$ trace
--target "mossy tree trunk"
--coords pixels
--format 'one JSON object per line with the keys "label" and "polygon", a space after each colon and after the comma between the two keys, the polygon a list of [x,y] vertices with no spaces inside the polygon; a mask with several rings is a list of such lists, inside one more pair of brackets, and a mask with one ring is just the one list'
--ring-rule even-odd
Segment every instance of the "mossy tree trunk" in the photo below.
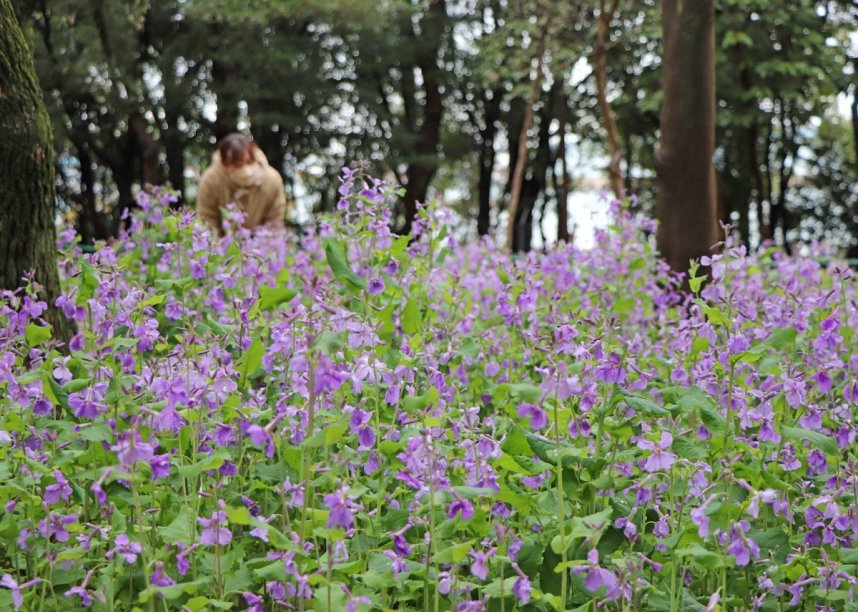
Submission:
{"label": "mossy tree trunk", "polygon": [[10,0],[0,0],[0,288],[13,289],[21,286],[27,273],[34,270],[36,279],[43,289],[42,297],[50,306],[45,317],[54,329],[54,337],[66,342],[73,334],[73,326],[53,305],[60,292],[57,262],[55,215],[55,170],[50,121],[36,76],[32,56],[16,17]]}

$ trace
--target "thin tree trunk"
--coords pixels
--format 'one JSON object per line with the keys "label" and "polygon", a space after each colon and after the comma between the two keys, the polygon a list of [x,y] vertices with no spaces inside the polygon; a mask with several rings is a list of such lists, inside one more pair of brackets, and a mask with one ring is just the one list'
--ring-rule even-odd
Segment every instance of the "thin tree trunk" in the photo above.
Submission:
{"label": "thin tree trunk", "polygon": [[149,132],[143,117],[136,113],[129,116],[129,128],[136,151],[139,156],[141,167],[141,180],[142,186],[153,185],[159,185],[163,183],[160,170],[160,150],[157,142]]}
{"label": "thin tree trunk", "polygon": [[438,149],[441,138],[441,127],[444,108],[442,86],[439,78],[438,55],[446,28],[447,17],[445,0],[431,0],[423,26],[423,36],[436,42],[422,53],[418,63],[423,79],[423,90],[425,97],[421,124],[417,134],[418,139],[414,150],[418,160],[409,164],[406,171],[407,183],[403,199],[405,219],[401,234],[409,234],[417,212],[417,204],[426,200],[429,185],[438,168]]}
{"label": "thin tree trunk", "polygon": [[557,196],[557,211],[558,219],[557,242],[569,242],[568,215],[568,199],[570,188],[570,179],[567,162],[566,135],[566,121],[560,120],[559,133],[560,138],[558,150],[561,166],[561,175],[558,180],[555,173],[555,189]]}
{"label": "thin tree trunk", "polygon": [[515,228],[525,170],[527,163],[527,149],[528,133],[533,122],[535,107],[541,87],[543,75],[543,66],[549,35],[551,16],[545,18],[541,30],[536,56],[536,73],[531,84],[531,89],[518,144],[518,155],[514,169],[510,196],[506,248],[513,251]]}
{"label": "thin tree trunk", "polygon": [[487,235],[490,230],[491,206],[491,187],[496,155],[494,142],[497,131],[497,121],[499,117],[500,103],[502,94],[500,90],[493,90],[490,100],[484,91],[483,105],[484,111],[484,124],[480,134],[479,174],[478,183],[478,208],[477,231],[479,236]]}
{"label": "thin tree trunk", "polygon": [[758,233],[759,243],[763,242],[769,234],[764,216],[763,203],[766,197],[765,178],[762,172],[757,152],[757,144],[759,133],[757,122],[753,122],[748,131],[746,144],[748,155],[749,163],[753,178],[755,196],[754,201],[758,227]]}
{"label": "thin tree trunk", "polygon": [[[858,176],[858,85],[853,84],[853,93],[851,107],[851,117],[853,137],[853,142],[855,157],[855,166],[856,176]],[[858,58],[853,59],[853,75],[858,69]]]}
{"label": "thin tree trunk", "polygon": [[593,45],[592,62],[597,84],[597,99],[605,129],[609,160],[608,169],[609,183],[612,191],[617,199],[625,198],[625,188],[620,165],[623,155],[620,145],[620,135],[612,108],[607,99],[607,53],[606,44],[608,37],[610,23],[617,9],[619,0],[612,0],[610,7],[606,11],[605,0],[599,0],[599,15],[596,34]]}
{"label": "thin tree trunk", "polygon": [[656,158],[658,181],[657,212],[659,221],[657,240],[659,251],[674,271],[686,273],[690,260],[710,253],[710,248],[717,240],[715,171],[712,161],[715,133],[714,36],[714,0],[701,0],[692,3],[679,0],[662,0],[664,41],[662,85],[664,97],[660,120],[661,142]]}
{"label": "thin tree trunk", "polygon": [[52,325],[54,338],[66,343],[74,333],[74,326],[54,305],[60,293],[57,259],[55,217],[55,169],[51,124],[35,74],[33,59],[17,20],[10,0],[0,0],[0,81],[2,88],[0,99],[0,219],[0,287],[12,290],[22,285],[25,275],[32,270],[43,291],[41,296],[49,305],[44,318]]}

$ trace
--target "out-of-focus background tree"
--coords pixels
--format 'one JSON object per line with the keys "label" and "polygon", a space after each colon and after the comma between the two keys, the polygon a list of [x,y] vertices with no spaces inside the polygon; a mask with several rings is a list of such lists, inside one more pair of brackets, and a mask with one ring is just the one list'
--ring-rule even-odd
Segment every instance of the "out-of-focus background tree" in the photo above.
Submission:
{"label": "out-of-focus background tree", "polygon": [[[662,3],[651,0],[595,0],[587,4],[552,0],[162,0],[12,0],[34,54],[37,73],[54,126],[59,213],[75,222],[85,242],[107,238],[117,233],[123,209],[133,206],[135,190],[144,185],[170,183],[192,203],[197,179],[219,137],[234,130],[250,132],[273,164],[282,171],[303,223],[335,204],[339,167],[356,162],[403,185],[405,192],[397,218],[397,228],[408,231],[417,203],[437,196],[459,212],[463,236],[490,234],[502,241],[511,227],[512,247],[520,251],[587,233],[600,191],[637,193],[644,206],[655,210],[656,166],[662,104]],[[716,121],[714,152],[718,216],[752,247],[769,240],[790,249],[802,242],[822,239],[852,258],[858,255],[858,5],[847,0],[716,0],[714,21]]]}

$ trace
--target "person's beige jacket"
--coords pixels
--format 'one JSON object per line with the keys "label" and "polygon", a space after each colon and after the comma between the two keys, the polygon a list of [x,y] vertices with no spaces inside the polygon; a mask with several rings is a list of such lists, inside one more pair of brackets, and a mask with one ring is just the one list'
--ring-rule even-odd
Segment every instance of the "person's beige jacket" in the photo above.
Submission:
{"label": "person's beige jacket", "polygon": [[230,203],[236,203],[246,214],[244,227],[251,229],[261,226],[283,227],[287,206],[283,181],[279,173],[269,165],[267,159],[261,150],[254,148],[255,163],[247,165],[237,171],[228,171],[221,161],[219,152],[214,153],[212,165],[204,172],[199,185],[196,206],[198,215],[207,224],[222,233],[222,218],[220,209]]}

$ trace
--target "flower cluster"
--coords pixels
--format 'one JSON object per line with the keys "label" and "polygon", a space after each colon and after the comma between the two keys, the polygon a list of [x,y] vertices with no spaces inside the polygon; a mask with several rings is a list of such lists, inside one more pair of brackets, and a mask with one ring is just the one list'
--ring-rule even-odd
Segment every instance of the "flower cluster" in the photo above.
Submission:
{"label": "flower cluster", "polygon": [[567,245],[513,259],[488,242],[457,244],[442,210],[423,208],[410,238],[390,233],[395,190],[353,169],[344,173],[336,214],[301,238],[236,226],[219,238],[187,213],[169,212],[169,193],[144,195],[121,240],[86,254],[63,232],[63,294],[56,304],[78,329],[66,348],[52,340],[36,285],[0,295],[0,554],[0,609],[70,609],[86,606],[245,609],[499,609],[563,610],[594,605],[608,609],[839,609],[854,605],[858,556],[858,374],[856,282],[849,269],[770,251],[751,255],[731,243],[705,262],[709,279],[692,276],[690,294],[657,258],[647,237],[654,224],[631,203],[611,203],[614,220],[589,251]]}

